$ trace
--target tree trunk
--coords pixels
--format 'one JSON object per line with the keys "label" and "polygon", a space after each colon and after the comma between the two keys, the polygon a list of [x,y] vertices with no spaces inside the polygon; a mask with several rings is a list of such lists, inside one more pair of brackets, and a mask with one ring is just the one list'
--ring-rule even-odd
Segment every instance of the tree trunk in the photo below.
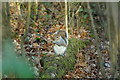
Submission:
{"label": "tree trunk", "polygon": [[111,63],[111,70],[112,78],[116,78],[118,75],[117,74],[118,66],[117,61],[118,61],[117,57],[118,53],[118,3],[107,3],[107,14],[108,28],[108,34],[110,45],[109,51],[110,55]]}

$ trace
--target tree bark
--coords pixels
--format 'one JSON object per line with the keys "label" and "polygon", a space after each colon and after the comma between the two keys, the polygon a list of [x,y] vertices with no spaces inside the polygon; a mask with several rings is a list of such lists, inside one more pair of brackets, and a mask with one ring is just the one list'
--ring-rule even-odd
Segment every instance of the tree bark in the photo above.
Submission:
{"label": "tree bark", "polygon": [[117,76],[118,64],[117,65],[118,58],[117,60],[118,56],[117,58],[118,52],[118,3],[107,3],[107,15],[108,29],[108,36],[110,44],[109,52],[110,54],[111,66],[111,70],[112,78],[116,78],[118,75]]}

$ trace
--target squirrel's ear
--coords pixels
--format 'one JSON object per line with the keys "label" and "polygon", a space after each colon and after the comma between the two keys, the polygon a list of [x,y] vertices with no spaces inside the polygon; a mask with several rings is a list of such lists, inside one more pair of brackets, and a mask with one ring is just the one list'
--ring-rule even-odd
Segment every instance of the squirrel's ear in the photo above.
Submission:
{"label": "squirrel's ear", "polygon": [[66,39],[67,37],[67,32],[66,31],[64,32]]}
{"label": "squirrel's ear", "polygon": [[62,35],[64,35],[62,36],[67,38],[67,33],[65,30],[64,30]]}
{"label": "squirrel's ear", "polygon": [[65,37],[66,32],[63,30],[59,30],[58,33],[59,35]]}

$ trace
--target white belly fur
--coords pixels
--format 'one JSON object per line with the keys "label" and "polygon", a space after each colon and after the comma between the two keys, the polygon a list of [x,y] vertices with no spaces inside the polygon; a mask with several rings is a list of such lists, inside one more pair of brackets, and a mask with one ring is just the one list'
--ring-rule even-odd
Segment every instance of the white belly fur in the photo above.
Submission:
{"label": "white belly fur", "polygon": [[65,54],[63,53],[66,51],[66,47],[62,46],[59,46],[55,44],[54,48],[54,52],[59,55]]}

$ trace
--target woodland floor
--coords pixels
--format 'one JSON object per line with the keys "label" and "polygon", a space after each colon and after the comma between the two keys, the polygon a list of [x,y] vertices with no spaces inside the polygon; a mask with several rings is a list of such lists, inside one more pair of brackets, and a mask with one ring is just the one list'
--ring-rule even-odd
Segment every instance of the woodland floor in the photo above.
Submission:
{"label": "woodland floor", "polygon": [[[52,40],[53,42],[52,36],[53,38],[53,33],[58,30],[62,30],[65,29],[64,22],[64,16],[58,22],[53,19],[52,18],[48,19],[41,18],[35,21],[32,19],[30,20],[31,24],[29,27],[28,31],[27,36],[24,41],[23,45],[25,49],[24,50],[26,54],[25,54],[29,61],[32,62],[35,70],[34,74],[37,76],[39,75],[40,71],[41,70],[43,69],[44,71],[44,66],[43,68],[42,63],[39,62],[42,57],[45,56],[53,56],[54,54]],[[72,31],[69,27],[69,39],[73,38],[84,41],[88,41],[88,42],[84,48],[79,50],[77,54],[75,56],[75,64],[73,70],[71,70],[67,72],[61,77],[66,78],[99,78],[101,77],[101,73],[99,69],[99,66],[96,66],[99,64],[98,59],[98,53],[96,47],[95,41],[95,37],[93,33],[90,28],[87,28],[83,26],[80,27],[76,29],[72,29]],[[15,34],[14,35],[14,43],[16,46],[16,51],[18,55],[23,55],[21,51],[21,35],[22,37],[25,30],[25,26],[26,20],[25,22],[24,16],[19,16],[18,18],[17,12],[14,8],[14,4],[11,3],[11,10],[10,8],[11,17],[10,21],[11,21],[12,30]],[[103,56],[104,63],[104,67],[108,76],[110,76],[109,72],[110,70],[110,64],[108,52],[107,47],[109,46],[109,42],[107,41],[105,37],[104,28],[100,26],[97,28],[97,32],[99,36],[100,40],[100,50]],[[59,18],[64,11],[58,14],[51,14],[51,16],[49,16],[47,12],[45,12],[46,9],[45,5],[41,5],[42,7],[43,8],[39,10],[39,13],[43,16],[47,16],[47,18],[53,16],[54,18],[54,16]],[[26,14],[23,9],[22,15],[24,14],[24,15]],[[54,7],[53,9],[55,8],[55,10],[59,9],[58,7]],[[52,25],[54,24],[51,22],[55,22],[56,24]],[[88,23],[87,20],[86,23]],[[58,4],[53,4],[56,5]],[[68,43],[71,44],[73,43]],[[69,54],[68,52],[67,54]],[[45,10],[44,9],[45,7]],[[51,9],[52,10],[52,7]],[[47,23],[48,22],[50,23]],[[48,25],[45,25],[46,24]]]}

